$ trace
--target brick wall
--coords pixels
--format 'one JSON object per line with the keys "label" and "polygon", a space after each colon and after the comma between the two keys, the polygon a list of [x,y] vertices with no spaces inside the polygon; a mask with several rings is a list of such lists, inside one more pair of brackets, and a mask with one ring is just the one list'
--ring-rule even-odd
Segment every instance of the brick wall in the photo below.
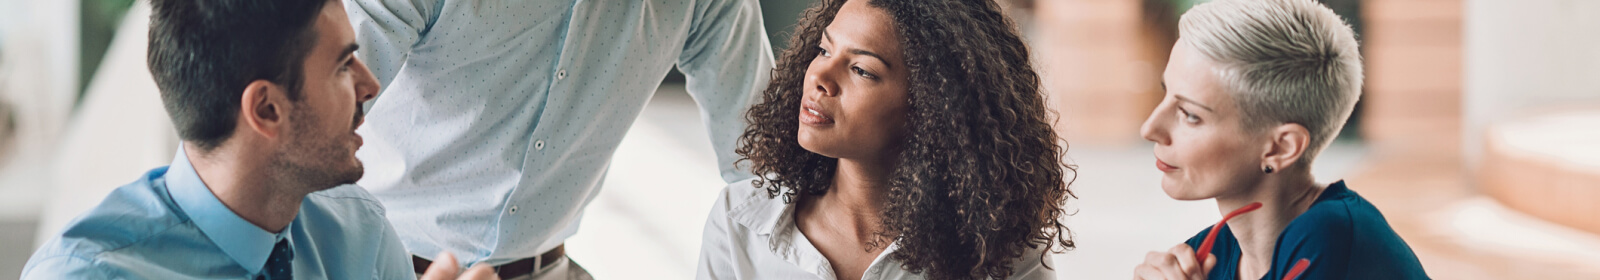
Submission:
{"label": "brick wall", "polygon": [[1365,33],[1361,41],[1365,55],[1366,83],[1363,99],[1363,133],[1368,143],[1376,152],[1387,155],[1432,157],[1439,160],[1454,161],[1459,159],[1461,128],[1462,54],[1462,4],[1460,0],[1366,0],[1362,4]]}
{"label": "brick wall", "polygon": [[1051,0],[1034,2],[1033,26],[1030,38],[1050,104],[1061,115],[1056,129],[1073,144],[1128,146],[1144,143],[1138,135],[1138,128],[1161,98],[1160,77],[1172,41],[1145,20],[1147,12],[1141,0]]}

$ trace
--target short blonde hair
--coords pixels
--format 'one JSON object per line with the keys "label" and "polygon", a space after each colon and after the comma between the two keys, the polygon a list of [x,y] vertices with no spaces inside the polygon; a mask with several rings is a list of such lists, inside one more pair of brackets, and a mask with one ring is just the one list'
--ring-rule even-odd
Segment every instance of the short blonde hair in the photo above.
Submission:
{"label": "short blonde hair", "polygon": [[1179,34],[1187,43],[1219,65],[1214,71],[1235,98],[1247,127],[1261,128],[1282,123],[1299,123],[1310,131],[1310,145],[1297,163],[1309,163],[1339,132],[1351,113],[1359,97],[1363,81],[1362,61],[1352,28],[1330,9],[1310,0],[1219,0],[1195,6],[1183,15],[1179,23]]}

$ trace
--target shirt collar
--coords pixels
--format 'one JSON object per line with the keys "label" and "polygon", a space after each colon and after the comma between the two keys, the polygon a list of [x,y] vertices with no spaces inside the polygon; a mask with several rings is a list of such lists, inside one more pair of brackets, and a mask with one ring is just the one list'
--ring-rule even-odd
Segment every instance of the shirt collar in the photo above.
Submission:
{"label": "shirt collar", "polygon": [[[799,230],[794,220],[795,203],[785,203],[781,195],[775,198],[768,198],[766,190],[757,190],[750,196],[740,199],[734,199],[735,203],[729,210],[729,218],[749,229],[756,235],[766,237],[769,249],[786,261],[810,273],[821,276],[826,275],[825,279],[837,279],[831,265]],[[887,256],[898,249],[897,242],[891,242],[873,261],[871,266],[883,266]]]}
{"label": "shirt collar", "polygon": [[[783,225],[793,225],[792,218],[793,204],[784,202],[782,193],[777,197],[771,198],[767,197],[768,192],[764,190],[756,190],[747,197],[733,199],[736,203],[729,211],[729,218],[748,228],[757,235],[770,236]],[[777,248],[776,240],[771,245]]]}
{"label": "shirt collar", "polygon": [[286,238],[288,229],[276,234],[267,231],[245,220],[221,203],[208,187],[203,183],[180,145],[173,161],[164,176],[168,191],[179,208],[212,242],[249,272],[253,274],[260,272],[277,242]]}
{"label": "shirt collar", "polygon": [[[793,220],[794,204],[784,202],[782,195],[770,199],[766,190],[754,190],[745,197],[730,199],[733,203],[728,215],[731,220],[749,229],[752,233],[765,239],[769,250],[784,260],[814,274],[820,274],[826,264],[819,253],[807,254],[816,251],[808,241],[796,240],[803,238]],[[747,185],[741,185],[737,187],[750,187]]]}
{"label": "shirt collar", "polygon": [[1349,193],[1351,192],[1346,185],[1345,180],[1340,180],[1331,184],[1323,190],[1321,194],[1314,200],[1314,203],[1324,201],[1326,200],[1341,199]]}

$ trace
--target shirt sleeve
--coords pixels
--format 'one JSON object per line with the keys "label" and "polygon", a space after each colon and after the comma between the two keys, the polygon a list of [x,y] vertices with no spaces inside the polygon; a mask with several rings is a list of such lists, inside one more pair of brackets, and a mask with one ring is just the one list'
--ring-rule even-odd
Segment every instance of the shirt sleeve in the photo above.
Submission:
{"label": "shirt sleeve", "polygon": [[729,229],[731,222],[727,214],[730,208],[728,189],[724,189],[719,196],[709,214],[704,228],[697,270],[695,279],[700,280],[729,279],[735,279],[734,270],[732,238]]}
{"label": "shirt sleeve", "polygon": [[1013,268],[1013,275],[1008,279],[1021,280],[1053,280],[1057,278],[1054,268],[1054,264],[1051,256],[1048,252],[1049,248],[1041,247],[1042,248],[1032,249],[1025,251]]}
{"label": "shirt sleeve", "polygon": [[60,255],[32,259],[28,262],[20,278],[24,280],[43,279],[112,279],[106,267],[101,267],[92,259],[68,255]]}
{"label": "shirt sleeve", "polygon": [[709,0],[696,3],[683,51],[678,60],[678,68],[687,77],[686,89],[699,106],[713,146],[716,151],[722,178],[729,183],[753,177],[746,171],[733,165],[738,156],[734,153],[738,138],[745,129],[745,111],[767,85],[773,65],[772,51],[763,26],[759,3],[754,0]]}
{"label": "shirt sleeve", "polygon": [[394,79],[408,58],[410,51],[421,39],[437,18],[444,0],[344,0],[346,12],[353,27],[360,47],[356,52],[357,58],[367,65],[382,87],[386,88]]}

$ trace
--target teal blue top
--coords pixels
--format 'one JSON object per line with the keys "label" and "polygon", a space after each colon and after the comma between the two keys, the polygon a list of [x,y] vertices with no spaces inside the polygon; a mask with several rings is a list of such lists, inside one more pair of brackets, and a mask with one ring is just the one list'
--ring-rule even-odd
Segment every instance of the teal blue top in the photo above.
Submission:
{"label": "teal blue top", "polygon": [[[1308,210],[1294,219],[1277,238],[1269,272],[1261,279],[1276,280],[1282,279],[1299,259],[1308,259],[1311,265],[1296,279],[1429,279],[1415,254],[1404,240],[1394,232],[1380,212],[1370,203],[1349,189],[1340,181],[1327,187]],[[1216,264],[1209,274],[1208,279],[1238,279],[1237,270],[1241,254],[1239,244],[1229,227],[1225,225],[1217,235],[1211,251],[1216,257]],[[1207,227],[1185,243],[1196,249],[1212,228]]]}
{"label": "teal blue top", "polygon": [[171,165],[151,170],[134,182],[117,188],[98,205],[65,226],[64,230],[38,249],[25,266],[21,279],[254,279],[259,276],[275,244],[281,240],[288,240],[293,251],[292,270],[296,279],[415,279],[408,254],[384,216],[384,208],[360,187],[348,185],[313,193],[304,198],[293,222],[279,233],[271,233],[241,218],[220,202],[201,180],[180,148]]}

